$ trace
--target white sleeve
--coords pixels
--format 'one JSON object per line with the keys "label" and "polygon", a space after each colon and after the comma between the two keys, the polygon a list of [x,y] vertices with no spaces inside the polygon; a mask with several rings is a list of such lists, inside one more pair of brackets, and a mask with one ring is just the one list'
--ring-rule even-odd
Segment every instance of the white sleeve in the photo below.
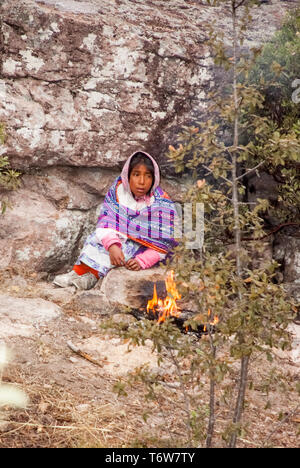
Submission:
{"label": "white sleeve", "polygon": [[119,237],[120,237],[119,233],[118,233],[114,230],[110,228],[97,228],[96,231],[96,238],[99,243],[102,243],[102,238],[109,234],[116,235]]}

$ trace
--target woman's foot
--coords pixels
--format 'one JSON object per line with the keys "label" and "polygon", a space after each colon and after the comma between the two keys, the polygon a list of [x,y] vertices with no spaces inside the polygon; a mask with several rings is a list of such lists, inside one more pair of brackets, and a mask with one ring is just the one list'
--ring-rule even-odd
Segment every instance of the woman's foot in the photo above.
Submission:
{"label": "woman's foot", "polygon": [[89,272],[88,273],[81,275],[76,275],[76,278],[72,280],[72,285],[74,285],[77,289],[82,290],[88,290],[94,287],[96,284],[98,280],[95,275]]}
{"label": "woman's foot", "polygon": [[72,286],[72,282],[77,278],[79,278],[79,277],[76,272],[72,270],[72,271],[69,272],[65,274],[58,275],[54,278],[53,283],[54,284],[58,286],[63,288],[65,287]]}

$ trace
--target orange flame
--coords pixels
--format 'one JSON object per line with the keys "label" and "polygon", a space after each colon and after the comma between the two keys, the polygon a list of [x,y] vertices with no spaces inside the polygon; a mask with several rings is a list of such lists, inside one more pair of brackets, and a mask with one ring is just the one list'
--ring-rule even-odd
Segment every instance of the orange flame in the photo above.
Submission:
{"label": "orange flame", "polygon": [[153,298],[148,301],[147,308],[147,313],[152,312],[158,319],[158,323],[164,322],[167,317],[179,317],[181,313],[176,303],[177,300],[181,298],[181,296],[176,288],[176,284],[174,278],[174,271],[172,270],[168,275],[165,281],[167,293],[167,297],[163,300],[157,298],[156,284],[154,285]]}
{"label": "orange flame", "polygon": [[[157,319],[158,323],[164,322],[168,317],[178,317],[182,314],[176,302],[178,300],[182,298],[176,287],[175,276],[173,269],[168,274],[165,280],[166,288],[167,292],[167,296],[164,300],[157,298],[157,293],[156,284],[154,284],[153,295],[152,299],[148,301],[147,306],[147,311],[148,315],[151,312]],[[210,325],[216,325],[219,321],[218,317],[215,315],[212,320],[212,314],[210,309],[208,309],[207,314]],[[204,331],[207,331],[207,326],[204,324]],[[186,331],[188,331],[188,327],[186,327]]]}

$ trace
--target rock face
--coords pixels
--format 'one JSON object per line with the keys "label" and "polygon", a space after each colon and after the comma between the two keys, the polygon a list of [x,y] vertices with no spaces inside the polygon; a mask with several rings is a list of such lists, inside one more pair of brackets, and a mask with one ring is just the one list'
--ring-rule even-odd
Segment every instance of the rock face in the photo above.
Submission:
{"label": "rock face", "polygon": [[74,252],[80,243],[82,235],[87,232],[88,227],[92,230],[92,212],[87,214],[79,210],[62,210],[58,212],[48,200],[34,192],[25,189],[21,189],[10,197],[12,208],[7,210],[0,225],[0,249],[3,254],[1,255],[0,268],[18,264],[33,271],[54,271],[68,264],[74,256]]}
{"label": "rock face", "polygon": [[[1,7],[3,44],[0,89],[1,102],[0,119],[6,123],[8,136],[4,150],[15,167],[22,168],[61,165],[103,167],[114,167],[138,147],[148,150],[155,156],[160,156],[174,130],[183,123],[201,116],[208,104],[207,93],[214,83],[212,56],[207,42],[209,27],[213,18],[217,21],[216,28],[224,33],[230,45],[231,28],[223,8],[179,0],[168,2],[160,0],[133,1],[129,0],[90,0],[86,1],[64,0],[4,0]],[[254,21],[245,42],[245,47],[266,41],[280,25],[285,11],[294,5],[277,2],[271,6],[259,6],[254,11]]]}
{"label": "rock face", "polygon": [[0,118],[6,122],[9,132],[5,150],[13,164],[19,167],[64,165],[113,167],[137,147],[154,150],[158,156],[162,143],[161,138],[166,128],[182,123],[191,109],[189,102],[194,101],[194,108],[203,109],[204,89],[209,87],[212,76],[207,68],[211,63],[208,47],[204,44],[206,33],[191,23],[185,24],[189,17],[176,8],[168,19],[164,15],[162,2],[145,4],[127,1],[115,3],[108,0],[87,2],[46,0],[39,2],[31,0],[10,0],[3,3],[3,30],[4,52],[2,62],[1,98],[3,103]]}
{"label": "rock face", "polygon": [[94,228],[97,219],[98,209],[108,188],[117,174],[100,169],[81,168],[58,168],[53,167],[38,173],[23,176],[21,188],[4,196],[8,199],[10,208],[0,218],[0,269],[12,265],[19,264],[30,270],[54,272],[68,268],[75,259],[84,239]]}
{"label": "rock face", "polygon": [[[207,93],[215,84],[215,70],[208,42],[208,33],[212,18],[216,20],[216,28],[225,33],[225,43],[230,46],[231,27],[223,7],[214,7],[193,1],[131,0],[0,0],[0,67],[0,121],[5,124],[7,137],[4,145],[0,146],[0,153],[8,156],[13,168],[20,169],[23,173],[21,189],[12,194],[5,194],[13,209],[0,219],[0,269],[16,264],[35,270],[59,271],[69,269],[86,234],[92,230],[96,220],[97,209],[113,179],[118,175],[122,164],[131,153],[141,148],[154,155],[167,174],[169,165],[163,159],[164,151],[181,125],[201,118],[209,104]],[[255,7],[253,25],[249,30],[243,47],[256,46],[267,40],[281,24],[285,12],[295,4],[276,1],[272,3]],[[167,185],[165,189],[178,200],[178,189]]]}

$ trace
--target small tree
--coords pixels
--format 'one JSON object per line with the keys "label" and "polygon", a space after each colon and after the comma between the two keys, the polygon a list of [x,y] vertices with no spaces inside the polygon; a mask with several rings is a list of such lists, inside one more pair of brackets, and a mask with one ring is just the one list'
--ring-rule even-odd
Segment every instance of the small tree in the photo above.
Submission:
{"label": "small tree", "polygon": [[[243,43],[246,26],[251,22],[250,9],[253,3],[242,0],[220,0],[213,5],[224,4],[232,21],[232,51],[226,51],[223,39],[211,26],[210,43],[214,53],[216,64],[224,66],[232,80],[225,88],[211,94],[214,104],[208,111],[210,118],[191,127],[184,127],[179,135],[176,144],[170,145],[168,156],[175,165],[176,172],[190,171],[192,182],[185,201],[192,203],[194,218],[197,203],[203,203],[205,213],[204,244],[201,250],[185,249],[185,238],[176,249],[172,265],[166,265],[176,271],[176,280],[184,298],[193,302],[197,307],[197,313],[185,325],[195,330],[200,323],[206,327],[206,339],[195,340],[190,336],[180,334],[169,320],[159,325],[146,321],[131,327],[121,327],[121,335],[136,344],[142,344],[149,337],[162,359],[170,359],[177,371],[179,387],[182,391],[183,412],[187,430],[187,443],[192,446],[199,444],[212,447],[215,434],[215,394],[222,391],[224,400],[230,400],[231,417],[222,435],[229,447],[235,447],[242,428],[242,420],[248,379],[249,361],[260,352],[271,361],[273,348],[284,349],[289,346],[290,339],[286,329],[294,315],[292,302],[288,300],[282,287],[273,280],[278,265],[275,261],[264,263],[258,259],[266,246],[260,239],[265,235],[263,215],[270,208],[267,200],[258,199],[254,205],[250,205],[245,198],[245,183],[248,176],[262,169],[281,166],[282,170],[300,152],[299,135],[291,130],[283,139],[270,116],[262,115],[265,103],[265,97],[254,83],[249,82],[248,77],[260,51],[256,50],[244,57],[239,54],[238,46]],[[149,390],[149,397],[159,399],[159,384],[163,379],[158,375],[154,376],[142,369],[134,375],[134,379],[142,380]],[[200,385],[205,376],[209,379],[209,395],[207,405],[201,404],[191,394],[192,384],[196,382]],[[224,385],[224,378],[236,377],[236,365],[239,363],[239,377]],[[224,130],[231,135],[231,141],[224,143],[221,136]],[[189,363],[189,374],[182,372],[187,359]],[[202,179],[198,176],[204,172],[207,179]],[[123,391],[124,387],[120,384],[116,390]],[[214,316],[220,321],[215,325]]]}
{"label": "small tree", "polygon": [[[273,279],[276,263],[265,266],[261,265],[255,268],[248,251],[242,244],[243,237],[259,238],[264,236],[262,215],[269,205],[267,200],[258,200],[254,208],[242,199],[246,191],[244,183],[247,177],[262,168],[279,168],[286,174],[284,166],[299,159],[300,149],[299,134],[294,127],[280,132],[271,119],[263,115],[265,97],[247,78],[259,51],[254,51],[252,57],[238,56],[238,45],[243,43],[246,25],[251,21],[250,12],[251,2],[233,0],[221,2],[229,8],[232,21],[232,52],[229,56],[225,49],[223,40],[211,29],[211,44],[215,51],[215,61],[231,72],[232,85],[220,94],[212,96],[216,104],[211,110],[219,113],[219,119],[210,120],[193,128],[185,128],[179,137],[180,148],[170,147],[169,157],[174,161],[179,172],[185,167],[192,169],[195,176],[202,167],[219,182],[219,190],[199,180],[187,196],[191,201],[204,203],[206,218],[204,253],[199,264],[203,286],[201,305],[202,310],[217,309],[221,320],[216,338],[210,334],[212,355],[214,358],[220,342],[219,332],[223,339],[230,338],[230,355],[240,359],[240,376],[232,423],[228,431],[228,447],[235,447],[241,421],[245,396],[249,359],[258,350],[268,353],[272,347],[285,347],[288,342],[285,329],[292,316],[290,305],[285,299],[282,287],[274,283]],[[229,276],[225,268],[229,248],[223,246],[232,237],[234,262]],[[221,123],[232,136],[231,146],[223,144],[219,132]],[[182,249],[176,271],[181,271],[180,265],[186,265],[187,259],[186,253]],[[208,433],[211,441],[213,426],[213,405],[211,405],[211,422]],[[214,370],[211,374],[212,383],[210,391],[214,391]],[[257,255],[261,246],[259,241],[255,247]],[[212,295],[213,286],[218,290]],[[238,163],[242,163],[242,173],[239,167]]]}

